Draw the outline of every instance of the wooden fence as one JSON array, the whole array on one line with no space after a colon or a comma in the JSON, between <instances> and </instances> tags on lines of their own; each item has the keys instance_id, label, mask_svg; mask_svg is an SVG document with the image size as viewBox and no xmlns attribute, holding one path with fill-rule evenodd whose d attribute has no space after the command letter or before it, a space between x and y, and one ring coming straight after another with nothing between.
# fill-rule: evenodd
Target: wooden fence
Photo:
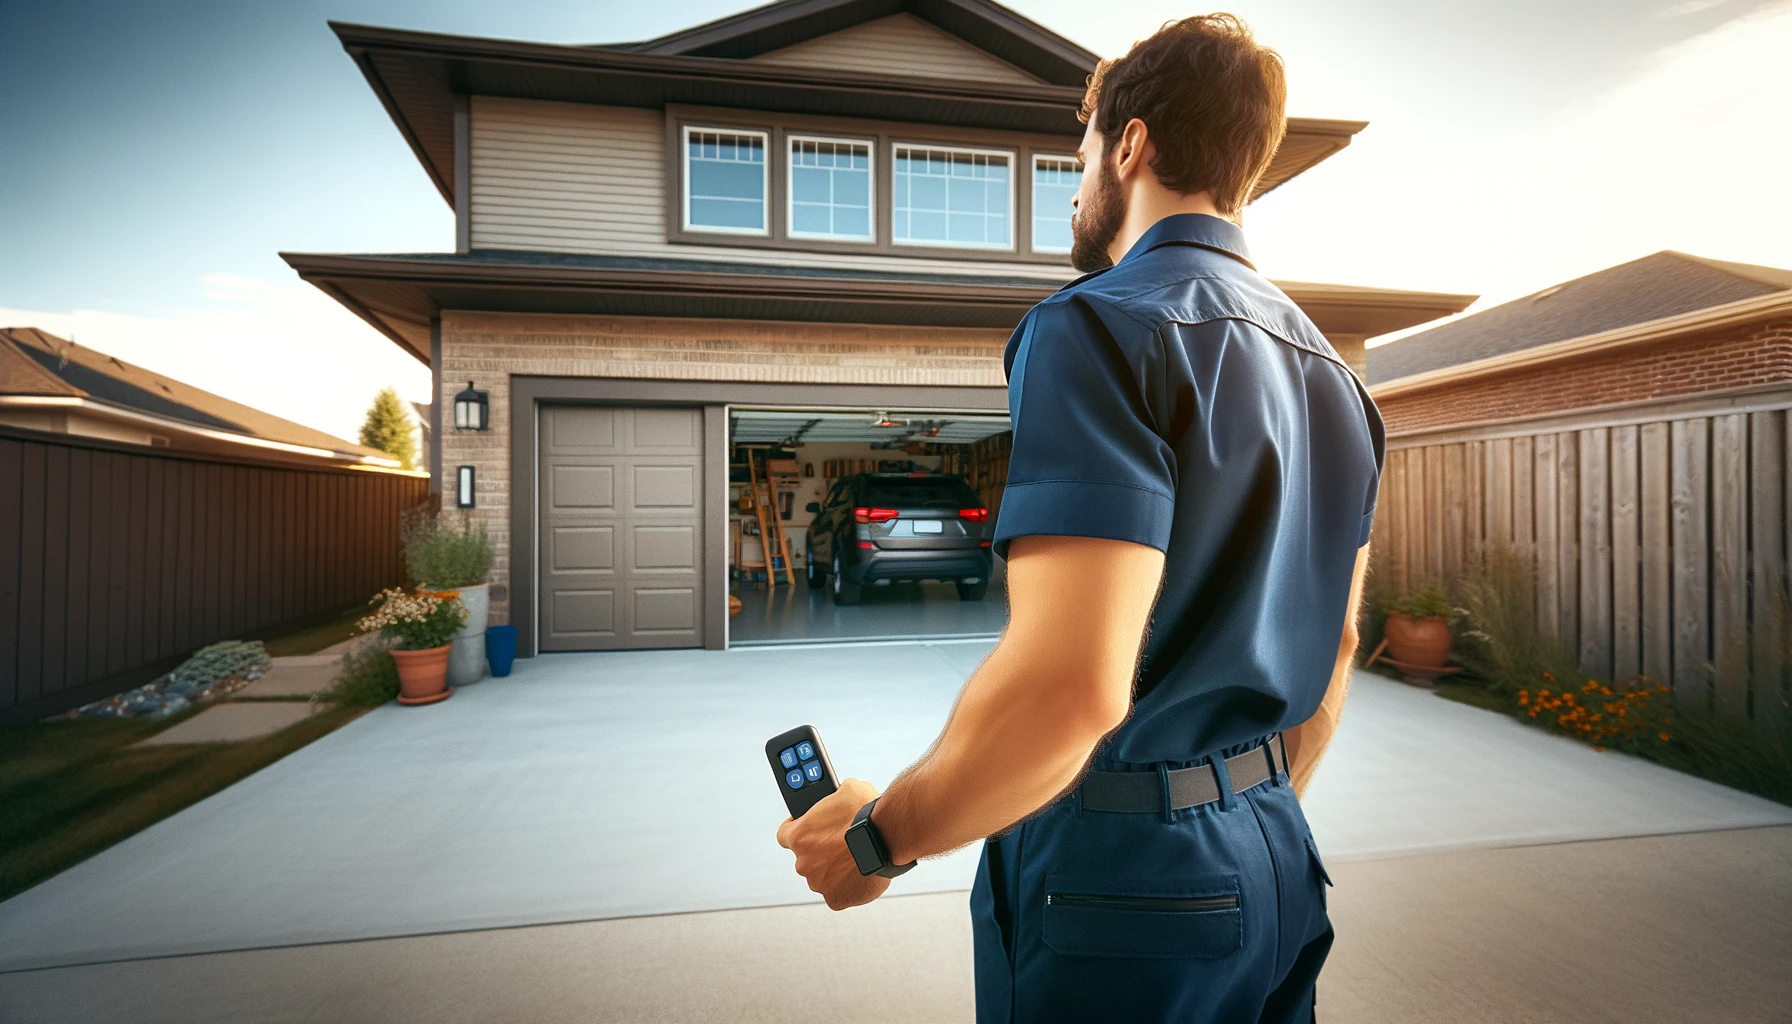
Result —
<instances>
[{"instance_id":1,"label":"wooden fence","mask_svg":"<svg viewBox=\"0 0 1792 1024\"><path fill-rule=\"evenodd\" d=\"M426 477L247 462L0 428L0 722L44 717L153 679L202 646L338 612L401 580L398 515L428 497Z\"/></svg>"},{"instance_id":2,"label":"wooden fence","mask_svg":"<svg viewBox=\"0 0 1792 1024\"><path fill-rule=\"evenodd\" d=\"M1567 642L1585 672L1608 679L1645 675L1730 714L1766 721L1785 714L1787 572L1791 390L1655 403L1503 426L1425 432L1390 439L1373 539L1377 569L1397 588L1454 580L1487 550L1504 547L1535 563L1538 625Z\"/></svg>"}]
</instances>

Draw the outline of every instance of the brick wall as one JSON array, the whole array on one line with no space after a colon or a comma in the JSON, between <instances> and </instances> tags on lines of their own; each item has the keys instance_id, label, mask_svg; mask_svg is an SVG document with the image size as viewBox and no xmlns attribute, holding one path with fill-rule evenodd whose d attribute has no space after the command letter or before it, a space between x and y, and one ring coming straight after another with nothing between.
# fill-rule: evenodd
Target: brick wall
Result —
<instances>
[{"instance_id":1,"label":"brick wall","mask_svg":"<svg viewBox=\"0 0 1792 1024\"><path fill-rule=\"evenodd\" d=\"M1000 330L746 321L443 312L441 332L443 366L442 393L435 397L445 411L443 437L444 507L453 507L453 473L459 464L476 466L476 517L484 522L495 544L491 622L508 622L510 549L510 375L630 378L668 380L894 385L1003 386L1002 354L1009 332ZM462 432L451 429L453 396L472 382L489 393L491 428L484 432Z\"/></svg>"},{"instance_id":2,"label":"brick wall","mask_svg":"<svg viewBox=\"0 0 1792 1024\"><path fill-rule=\"evenodd\" d=\"M1636 348L1526 368L1511 373L1446 384L1377 400L1391 435L1644 400L1679 396L1792 381L1792 320L1779 320L1743 328L1681 337Z\"/></svg>"}]
</instances>

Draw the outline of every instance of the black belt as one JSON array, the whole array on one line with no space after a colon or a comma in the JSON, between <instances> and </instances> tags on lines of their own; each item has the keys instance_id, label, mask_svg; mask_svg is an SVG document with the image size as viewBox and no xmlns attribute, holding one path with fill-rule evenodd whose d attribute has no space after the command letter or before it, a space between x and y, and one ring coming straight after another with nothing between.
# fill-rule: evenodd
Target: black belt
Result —
<instances>
[{"instance_id":1,"label":"black belt","mask_svg":"<svg viewBox=\"0 0 1792 1024\"><path fill-rule=\"evenodd\" d=\"M1155 772L1089 772L1080 785L1080 801L1082 810L1137 813L1163 813L1166 809L1166 784L1168 809L1184 809L1218 801L1220 797L1219 777L1210 763L1193 767ZM1232 792L1239 793L1273 778L1278 771L1287 771L1285 743L1278 734L1263 745L1225 759Z\"/></svg>"}]
</instances>

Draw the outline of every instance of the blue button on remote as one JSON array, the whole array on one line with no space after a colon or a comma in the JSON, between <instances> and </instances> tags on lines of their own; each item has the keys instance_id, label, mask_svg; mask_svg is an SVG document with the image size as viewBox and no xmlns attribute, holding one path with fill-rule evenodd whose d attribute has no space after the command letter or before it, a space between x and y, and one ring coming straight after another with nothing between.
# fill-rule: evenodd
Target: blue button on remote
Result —
<instances>
[{"instance_id":1,"label":"blue button on remote","mask_svg":"<svg viewBox=\"0 0 1792 1024\"><path fill-rule=\"evenodd\" d=\"M795 748L796 753L799 759L805 761L815 758L815 750L813 744L807 741L804 741L797 744Z\"/></svg>"},{"instance_id":2,"label":"blue button on remote","mask_svg":"<svg viewBox=\"0 0 1792 1024\"><path fill-rule=\"evenodd\" d=\"M794 769L786 774L785 779L790 788L795 789L799 789L803 785L804 777L804 773L799 769Z\"/></svg>"},{"instance_id":3,"label":"blue button on remote","mask_svg":"<svg viewBox=\"0 0 1792 1024\"><path fill-rule=\"evenodd\" d=\"M802 766L806 779L810 782L817 782L822 779L824 771L822 766L819 761L809 761Z\"/></svg>"},{"instance_id":4,"label":"blue button on remote","mask_svg":"<svg viewBox=\"0 0 1792 1024\"><path fill-rule=\"evenodd\" d=\"M799 759L796 754L794 748L785 748L779 755L782 765L787 769L794 768L798 765Z\"/></svg>"}]
</instances>

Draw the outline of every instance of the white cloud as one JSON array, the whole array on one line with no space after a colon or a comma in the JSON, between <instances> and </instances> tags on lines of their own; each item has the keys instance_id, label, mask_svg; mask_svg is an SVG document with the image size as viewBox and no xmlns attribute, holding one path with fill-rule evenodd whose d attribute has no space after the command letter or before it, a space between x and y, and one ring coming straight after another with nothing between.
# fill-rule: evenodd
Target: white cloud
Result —
<instances>
[{"instance_id":1,"label":"white cloud","mask_svg":"<svg viewBox=\"0 0 1792 1024\"><path fill-rule=\"evenodd\" d=\"M430 370L355 316L308 284L284 284L217 273L202 278L205 307L127 314L89 310L54 312L0 308L0 326L33 326L230 399L353 441L376 391L394 385L408 401L430 400Z\"/></svg>"}]
</instances>

